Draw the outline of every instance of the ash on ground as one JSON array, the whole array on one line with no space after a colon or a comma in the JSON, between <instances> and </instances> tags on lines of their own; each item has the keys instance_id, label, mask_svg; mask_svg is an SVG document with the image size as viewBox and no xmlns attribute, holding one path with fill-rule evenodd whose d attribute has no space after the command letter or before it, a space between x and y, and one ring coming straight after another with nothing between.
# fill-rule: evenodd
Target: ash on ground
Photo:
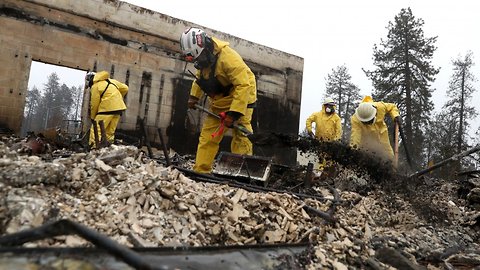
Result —
<instances>
[{"instance_id":1,"label":"ash on ground","mask_svg":"<svg viewBox=\"0 0 480 270\"><path fill-rule=\"evenodd\" d=\"M480 182L477 177L472 176L454 181L426 178L411 180L363 156L356 150L335 144L320 146L305 140L293 141L296 147L304 151L330 153L330 171L313 179L312 185L308 189L303 185L305 171L303 167L286 169L280 174L272 174L269 184L271 188L316 196L302 198L287 192L252 192L225 184L199 182L186 176L173 167L166 167L134 146L114 146L85 153L74 153L48 159L12 148L11 140L4 137L0 145L0 232L3 236L61 219L69 219L85 225L126 246L135 247L238 245L277 243L311 243L310 248L295 258L285 258L277 269L469 269L480 267L479 233L480 219ZM75 236L64 236L24 244L25 247L55 247L88 246L92 244ZM330 221L308 209L330 214L334 221Z\"/></svg>"}]
</instances>

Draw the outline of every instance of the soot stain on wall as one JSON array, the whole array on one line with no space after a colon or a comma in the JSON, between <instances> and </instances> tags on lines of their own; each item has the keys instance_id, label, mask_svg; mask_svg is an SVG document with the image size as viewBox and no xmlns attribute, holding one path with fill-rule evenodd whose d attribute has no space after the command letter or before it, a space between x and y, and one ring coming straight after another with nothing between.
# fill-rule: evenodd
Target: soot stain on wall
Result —
<instances>
[{"instance_id":1,"label":"soot stain on wall","mask_svg":"<svg viewBox=\"0 0 480 270\"><path fill-rule=\"evenodd\" d=\"M181 154L191 154L196 152L196 147L198 143L198 132L189 130L189 124L187 121L188 117L187 112L187 105L192 81L187 79L174 79L173 84L174 86L171 116L171 121L166 131L168 138L168 143L171 148L175 149L175 151Z\"/></svg>"}]
</instances>

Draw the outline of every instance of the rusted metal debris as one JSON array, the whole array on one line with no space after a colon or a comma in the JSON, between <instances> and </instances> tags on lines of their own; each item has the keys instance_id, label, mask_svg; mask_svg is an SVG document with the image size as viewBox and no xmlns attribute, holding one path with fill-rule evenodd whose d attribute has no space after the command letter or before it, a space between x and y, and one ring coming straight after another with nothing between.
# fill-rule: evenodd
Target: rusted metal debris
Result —
<instances>
[{"instance_id":1,"label":"rusted metal debris","mask_svg":"<svg viewBox=\"0 0 480 270\"><path fill-rule=\"evenodd\" d=\"M75 234L89 241L96 246L108 251L114 255L123 259L128 264L136 269L145 270L156 269L160 269L148 263L139 255L133 251L119 244L107 237L95 231L80 224L67 219L63 219L55 222L43 225L39 227L0 237L0 246L19 246L25 243L58 236Z\"/></svg>"},{"instance_id":2,"label":"rusted metal debris","mask_svg":"<svg viewBox=\"0 0 480 270\"><path fill-rule=\"evenodd\" d=\"M19 153L23 153L29 155L39 155L44 154L51 151L51 147L47 142L42 134L38 134L38 135L32 132L29 132L25 138L12 146L12 149L19 152Z\"/></svg>"}]
</instances>

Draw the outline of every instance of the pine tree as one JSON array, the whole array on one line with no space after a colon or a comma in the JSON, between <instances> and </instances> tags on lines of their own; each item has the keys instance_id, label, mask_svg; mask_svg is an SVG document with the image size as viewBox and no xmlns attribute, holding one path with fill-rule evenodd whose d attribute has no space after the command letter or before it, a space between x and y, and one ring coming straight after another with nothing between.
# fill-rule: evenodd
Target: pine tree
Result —
<instances>
[{"instance_id":1,"label":"pine tree","mask_svg":"<svg viewBox=\"0 0 480 270\"><path fill-rule=\"evenodd\" d=\"M472 95L475 90L473 83L476 79L471 70L474 64L473 59L473 54L470 50L464 57L459 56L454 60L452 60L453 68L453 72L449 83L449 87L447 92L449 99L444 106L444 110L450 113L458 128L450 135L456 138L456 154L466 150L467 146L465 142L468 127L470 126L469 121L475 116L476 110L470 103Z\"/></svg>"},{"instance_id":2,"label":"pine tree","mask_svg":"<svg viewBox=\"0 0 480 270\"><path fill-rule=\"evenodd\" d=\"M69 87L65 84L60 84L60 79L57 74L54 72L47 76L47 83L45 83L43 89L39 90L35 85L27 94L25 109L25 115L22 127L22 132L31 131L40 132L46 128L48 129L54 127L64 127L64 123L63 120L70 119L75 119L81 112L79 111L82 103L83 91L83 86L75 87Z\"/></svg>"},{"instance_id":3,"label":"pine tree","mask_svg":"<svg viewBox=\"0 0 480 270\"><path fill-rule=\"evenodd\" d=\"M74 89L70 88L66 84L62 84L59 88L54 94L53 102L49 108L49 112L48 127L58 127L63 125L63 120L67 120L69 118L69 114L74 105L73 94Z\"/></svg>"},{"instance_id":4,"label":"pine tree","mask_svg":"<svg viewBox=\"0 0 480 270\"><path fill-rule=\"evenodd\" d=\"M22 136L25 136L26 132L32 130L32 124L34 116L38 113L38 109L41 97L41 95L39 89L35 86L34 85L32 89L28 91L26 98L24 113L24 118L22 124Z\"/></svg>"},{"instance_id":5,"label":"pine tree","mask_svg":"<svg viewBox=\"0 0 480 270\"><path fill-rule=\"evenodd\" d=\"M443 107L442 111L433 117L427 133L427 155L429 159L437 162L449 158L455 154L465 151L469 147L466 142L466 138L467 130L470 125L469 120L472 120L475 115L475 109L470 103L474 91L473 82L477 81L471 71L472 66L474 65L472 52L467 52L464 57L460 56L452 60L453 70L447 92L449 98ZM448 164L441 168L436 173L439 177L451 178L455 176L454 173L458 171L461 167L473 167L477 162L478 154L474 154L467 158ZM473 141L474 145L480 142L478 139ZM477 138L480 131L477 131Z\"/></svg>"},{"instance_id":6,"label":"pine tree","mask_svg":"<svg viewBox=\"0 0 480 270\"><path fill-rule=\"evenodd\" d=\"M51 107L58 105L55 103L58 103L57 94L60 90L60 86L59 79L58 75L54 72L47 77L47 82L44 86L43 91L43 95L45 99L47 108L53 108Z\"/></svg>"},{"instance_id":7,"label":"pine tree","mask_svg":"<svg viewBox=\"0 0 480 270\"><path fill-rule=\"evenodd\" d=\"M46 128L56 127L61 125L63 120L67 118L73 106L73 89L69 88L66 84L60 84L60 79L57 74L54 72L47 77L47 83L45 83L41 92L41 96L39 99L37 109L33 119L32 128L33 131L40 131Z\"/></svg>"},{"instance_id":8,"label":"pine tree","mask_svg":"<svg viewBox=\"0 0 480 270\"><path fill-rule=\"evenodd\" d=\"M334 70L333 68L331 73L327 75L326 90L326 96L333 98L337 104L337 112L342 120L343 124L342 130L343 129L342 141L346 141L349 136L350 132L350 118L353 114L355 110L355 101L360 99L360 89L355 85L351 81L351 77L346 66L342 65L337 67Z\"/></svg>"},{"instance_id":9,"label":"pine tree","mask_svg":"<svg viewBox=\"0 0 480 270\"><path fill-rule=\"evenodd\" d=\"M404 127L406 142L414 157L421 157L424 135L430 114L433 109L433 104L431 97L434 89L430 88L435 76L440 70L433 67L431 60L436 49L435 44L437 37L425 38L422 28L425 22L413 16L411 8L401 9L399 14L395 16L394 22L389 22L387 39L381 41L379 46L374 45L374 64L377 68L372 71L363 70L372 81L374 88L374 99L396 103L399 108L404 119Z\"/></svg>"},{"instance_id":10,"label":"pine tree","mask_svg":"<svg viewBox=\"0 0 480 270\"><path fill-rule=\"evenodd\" d=\"M79 85L81 86L76 87L72 86L71 89L73 104L70 112L69 113L70 118L74 120L79 120L80 118L81 108L83 100L83 86Z\"/></svg>"},{"instance_id":11,"label":"pine tree","mask_svg":"<svg viewBox=\"0 0 480 270\"><path fill-rule=\"evenodd\" d=\"M455 152L456 145L455 142L455 137L451 135L458 129L458 127L451 114L445 111L441 111L433 116L430 122L425 135L426 142L425 147L426 161L428 162L437 163L451 157ZM454 176L454 170L455 164L450 163L432 172L437 176L443 178L450 178ZM428 166L425 163L423 167Z\"/></svg>"}]
</instances>

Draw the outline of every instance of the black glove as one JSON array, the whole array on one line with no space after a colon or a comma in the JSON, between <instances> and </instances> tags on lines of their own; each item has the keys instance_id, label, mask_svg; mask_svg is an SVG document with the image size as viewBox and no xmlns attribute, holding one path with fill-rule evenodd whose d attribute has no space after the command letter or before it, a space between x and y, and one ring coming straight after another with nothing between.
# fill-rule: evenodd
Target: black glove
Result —
<instances>
[{"instance_id":1,"label":"black glove","mask_svg":"<svg viewBox=\"0 0 480 270\"><path fill-rule=\"evenodd\" d=\"M195 105L197 104L199 99L197 97L191 96L190 96L188 100L188 108L193 109L195 109Z\"/></svg>"},{"instance_id":2,"label":"black glove","mask_svg":"<svg viewBox=\"0 0 480 270\"><path fill-rule=\"evenodd\" d=\"M235 120L229 115L227 114L224 120L224 125L229 128L232 128Z\"/></svg>"},{"instance_id":3,"label":"black glove","mask_svg":"<svg viewBox=\"0 0 480 270\"><path fill-rule=\"evenodd\" d=\"M235 121L237 121L242 115L241 113L233 111L230 111L226 112L226 118L224 119L224 123L226 127L232 128Z\"/></svg>"}]
</instances>

